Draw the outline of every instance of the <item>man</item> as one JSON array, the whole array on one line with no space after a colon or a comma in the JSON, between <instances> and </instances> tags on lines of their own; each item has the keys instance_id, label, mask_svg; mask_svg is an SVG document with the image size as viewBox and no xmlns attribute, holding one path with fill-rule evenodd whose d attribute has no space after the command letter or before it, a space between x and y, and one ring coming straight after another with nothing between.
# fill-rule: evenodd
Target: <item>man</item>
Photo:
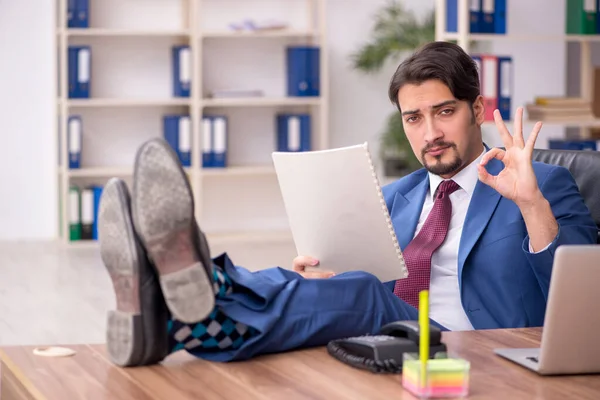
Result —
<instances>
[{"instance_id":1,"label":"man","mask_svg":"<svg viewBox=\"0 0 600 400\"><path fill-rule=\"evenodd\" d=\"M409 278L385 284L366 272L352 272L332 276L326 271L310 274L304 270L307 265L318 265L318 260L302 255L293 260L293 271L276 267L252 273L234 265L225 253L211 261L209 246L194 218L193 196L176 156L164 141L155 139L145 143L136 155L132 196L123 182L113 177L106 185L100 205L99 228L102 258L112 278L117 299L116 310L109 314L107 332L108 350L112 360L123 367L157 363L174 351L184 349L199 357L216 361L244 360L257 355L325 344L332 339L378 332L381 325L398 320L416 320L417 295L421 289L430 288L431 322L450 330L539 326L543 323L554 253L558 245L595 243L597 230L568 170L531 161L532 152L541 124L537 123L526 143L522 131L522 108L517 113L512 137L496 110L495 119L506 150L486 148L480 136L484 110L476 67L470 56L453 43L435 42L423 47L399 66L390 83L390 97L401 113L407 137L424 168L385 187L383 192L409 269Z\"/></svg>"}]
</instances>

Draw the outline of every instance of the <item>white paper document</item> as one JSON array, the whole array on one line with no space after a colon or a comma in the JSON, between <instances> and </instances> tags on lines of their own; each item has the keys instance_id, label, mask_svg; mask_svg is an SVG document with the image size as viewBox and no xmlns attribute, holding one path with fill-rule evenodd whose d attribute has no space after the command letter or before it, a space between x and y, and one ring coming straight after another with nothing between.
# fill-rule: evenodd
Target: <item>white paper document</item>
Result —
<instances>
[{"instance_id":1,"label":"white paper document","mask_svg":"<svg viewBox=\"0 0 600 400\"><path fill-rule=\"evenodd\" d=\"M337 274L348 271L364 271L374 274L383 282L407 277L407 270L381 190L368 148L368 143L328 150L305 152L274 152L272 156L291 230L298 254L313 257L320 261L318 269L332 271Z\"/></svg>"}]
</instances>

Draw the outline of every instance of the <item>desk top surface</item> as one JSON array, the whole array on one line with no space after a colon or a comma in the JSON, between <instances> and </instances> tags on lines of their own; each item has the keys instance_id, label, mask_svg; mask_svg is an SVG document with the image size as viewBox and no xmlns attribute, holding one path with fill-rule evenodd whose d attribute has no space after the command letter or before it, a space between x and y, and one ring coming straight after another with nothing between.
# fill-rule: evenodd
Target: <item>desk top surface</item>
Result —
<instances>
[{"instance_id":1,"label":"desk top surface","mask_svg":"<svg viewBox=\"0 0 600 400\"><path fill-rule=\"evenodd\" d=\"M66 346L77 351L75 356L63 358L49 358L33 355L33 346L5 347L0 350L3 380L8 380L7 373L20 382L30 398L39 400L78 399L231 399L369 399L414 398L403 391L399 374L387 375L375 374L347 366L329 356L324 348L315 348L280 354L263 356L245 362L213 363L198 359L181 352L170 356L161 365L137 368L119 368L112 365L106 355L104 345ZM470 393L468 398L477 399L576 399L600 399L600 375L542 377L494 354L492 349L500 347L539 347L541 328L526 329L476 331L443 333L443 339L450 352L471 362Z\"/></svg>"}]
</instances>

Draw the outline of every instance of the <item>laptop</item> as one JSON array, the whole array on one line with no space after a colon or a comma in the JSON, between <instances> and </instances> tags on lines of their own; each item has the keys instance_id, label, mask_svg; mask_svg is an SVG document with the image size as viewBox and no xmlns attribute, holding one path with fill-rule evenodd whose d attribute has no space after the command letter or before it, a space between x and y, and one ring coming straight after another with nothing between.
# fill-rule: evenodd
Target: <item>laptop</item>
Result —
<instances>
[{"instance_id":1,"label":"laptop","mask_svg":"<svg viewBox=\"0 0 600 400\"><path fill-rule=\"evenodd\" d=\"M541 375L554 375L600 373L600 245L563 245L558 247L555 253L548 300L540 348L509 348L493 349L496 354L536 372Z\"/></svg>"}]
</instances>

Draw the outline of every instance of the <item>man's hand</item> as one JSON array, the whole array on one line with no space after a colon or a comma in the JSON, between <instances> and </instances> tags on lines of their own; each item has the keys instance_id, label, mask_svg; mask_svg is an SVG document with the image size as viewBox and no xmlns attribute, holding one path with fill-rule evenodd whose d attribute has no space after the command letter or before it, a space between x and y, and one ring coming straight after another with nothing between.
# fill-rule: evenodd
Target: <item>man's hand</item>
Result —
<instances>
[{"instance_id":1,"label":"man's hand","mask_svg":"<svg viewBox=\"0 0 600 400\"><path fill-rule=\"evenodd\" d=\"M499 192L502 196L511 200L521 209L532 207L543 198L542 194L538 186L537 180L532 167L532 153L539 132L542 125L540 121L536 123L526 143L523 138L522 125L523 108L519 107L516 111L513 136L510 134L504 123L498 110L494 110L494 119L503 141L505 149L493 148L484 155L478 167L479 179ZM505 167L497 176L490 175L484 167L493 158L502 161Z\"/></svg>"},{"instance_id":2,"label":"man's hand","mask_svg":"<svg viewBox=\"0 0 600 400\"><path fill-rule=\"evenodd\" d=\"M293 261L293 270L301 275L305 278L310 279L320 279L329 278L335 275L332 271L306 271L305 268L308 267L314 267L318 265L319 261L313 258L306 256L297 256Z\"/></svg>"},{"instance_id":3,"label":"man's hand","mask_svg":"<svg viewBox=\"0 0 600 400\"><path fill-rule=\"evenodd\" d=\"M540 251L554 241L558 232L558 224L554 216L550 205L539 188L532 164L532 156L535 142L542 125L541 121L536 123L527 141L523 140L522 123L523 109L519 106L515 116L514 131L512 137L505 125L498 110L494 110L494 119L505 146L506 150L495 148L484 154L478 168L479 179L484 183L492 187L504 197L513 201L519 208L523 217L529 236L529 244L534 252ZM493 157L503 162L504 168L496 177L488 173L485 166Z\"/></svg>"}]
</instances>

